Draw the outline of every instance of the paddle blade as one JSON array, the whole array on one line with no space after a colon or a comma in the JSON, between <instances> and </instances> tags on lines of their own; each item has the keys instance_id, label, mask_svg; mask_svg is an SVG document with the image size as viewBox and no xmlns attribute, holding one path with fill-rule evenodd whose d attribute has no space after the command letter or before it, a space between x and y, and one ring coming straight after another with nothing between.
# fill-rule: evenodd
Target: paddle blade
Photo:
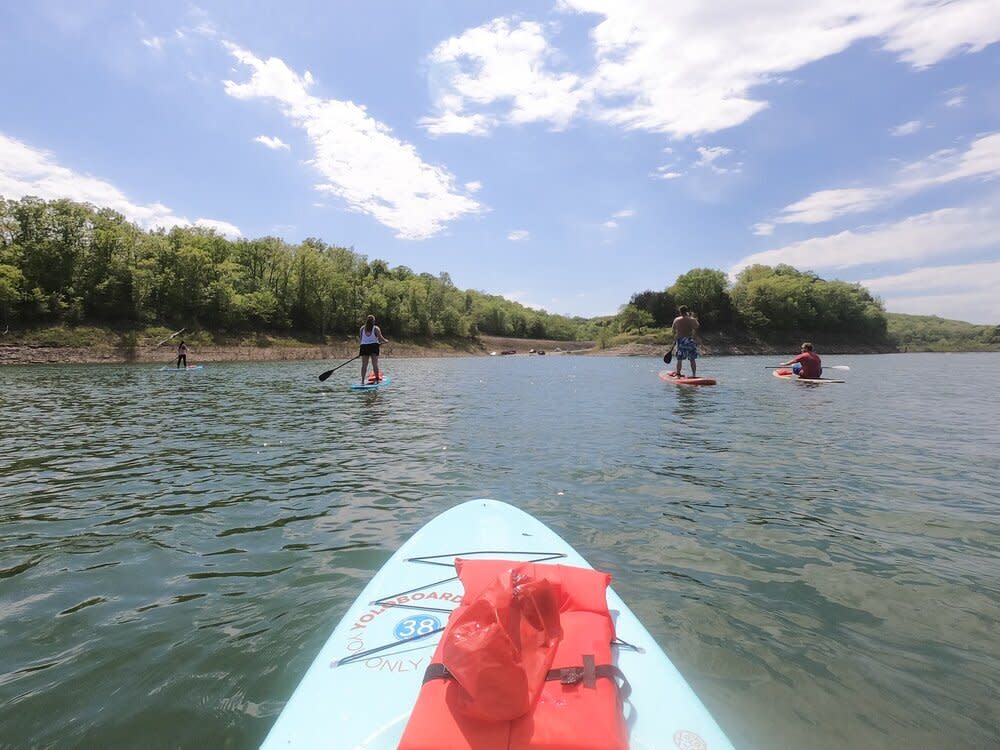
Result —
<instances>
[{"instance_id":1,"label":"paddle blade","mask_svg":"<svg viewBox=\"0 0 1000 750\"><path fill-rule=\"evenodd\" d=\"M673 354L673 350L672 348L664 355L663 360L665 364L670 364Z\"/></svg>"},{"instance_id":2,"label":"paddle blade","mask_svg":"<svg viewBox=\"0 0 1000 750\"><path fill-rule=\"evenodd\" d=\"M844 365L832 365L830 366L825 366L824 370L825 369L848 370L852 369L848 366Z\"/></svg>"},{"instance_id":3,"label":"paddle blade","mask_svg":"<svg viewBox=\"0 0 1000 750\"><path fill-rule=\"evenodd\" d=\"M330 377L330 375L335 371L332 369L327 371L326 371L319 375L318 378L320 381L324 381Z\"/></svg>"}]
</instances>

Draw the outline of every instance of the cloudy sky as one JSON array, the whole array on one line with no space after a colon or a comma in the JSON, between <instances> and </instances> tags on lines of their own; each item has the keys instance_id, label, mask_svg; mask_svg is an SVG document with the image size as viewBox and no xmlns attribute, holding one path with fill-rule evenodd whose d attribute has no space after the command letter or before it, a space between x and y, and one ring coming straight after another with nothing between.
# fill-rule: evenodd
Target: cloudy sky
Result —
<instances>
[{"instance_id":1,"label":"cloudy sky","mask_svg":"<svg viewBox=\"0 0 1000 750\"><path fill-rule=\"evenodd\" d=\"M787 263L829 278L864 282L891 310L1000 324L1000 15L996 0L573 0L534 2L404 0L182 3L40 0L0 4L0 67L5 73L0 111L0 196L70 197L115 208L145 227L197 224L234 236L316 237L419 272L449 272L454 282L558 313L589 316L614 313L635 291L664 288L693 266L735 271L750 263Z\"/></svg>"}]
</instances>

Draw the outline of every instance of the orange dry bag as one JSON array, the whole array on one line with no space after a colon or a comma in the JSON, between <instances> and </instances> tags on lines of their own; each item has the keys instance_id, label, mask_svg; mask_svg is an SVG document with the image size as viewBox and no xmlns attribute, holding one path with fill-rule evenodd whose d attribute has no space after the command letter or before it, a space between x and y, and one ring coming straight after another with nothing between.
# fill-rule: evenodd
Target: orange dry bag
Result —
<instances>
[{"instance_id":1,"label":"orange dry bag","mask_svg":"<svg viewBox=\"0 0 1000 750\"><path fill-rule=\"evenodd\" d=\"M501 574L480 596L456 614L442 640L441 663L463 690L456 698L455 707L465 715L495 721L510 720L527 713L536 700L550 668L561 633L556 593L549 581L532 579L509 568Z\"/></svg>"}]
</instances>

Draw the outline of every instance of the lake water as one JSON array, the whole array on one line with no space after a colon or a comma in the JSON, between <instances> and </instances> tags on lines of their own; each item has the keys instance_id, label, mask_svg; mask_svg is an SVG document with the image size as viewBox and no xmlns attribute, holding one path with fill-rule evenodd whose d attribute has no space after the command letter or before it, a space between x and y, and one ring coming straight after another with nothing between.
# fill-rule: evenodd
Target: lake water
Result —
<instances>
[{"instance_id":1,"label":"lake water","mask_svg":"<svg viewBox=\"0 0 1000 750\"><path fill-rule=\"evenodd\" d=\"M393 385L376 393L351 392L347 386L359 373L355 362L319 384L320 363L212 364L197 373L163 374L150 365L0 368L0 747L251 748L258 744L342 613L391 552L432 515L461 501L487 496L516 504L537 516L613 577L616 589L651 630L739 749L945 748L977 750L998 745L1000 644L1000 354L826 357L827 364L848 364L847 384L812 387L772 378L762 357L702 359L700 373L720 379L718 387L686 388L660 382L658 359L561 356L383 360Z\"/></svg>"}]
</instances>

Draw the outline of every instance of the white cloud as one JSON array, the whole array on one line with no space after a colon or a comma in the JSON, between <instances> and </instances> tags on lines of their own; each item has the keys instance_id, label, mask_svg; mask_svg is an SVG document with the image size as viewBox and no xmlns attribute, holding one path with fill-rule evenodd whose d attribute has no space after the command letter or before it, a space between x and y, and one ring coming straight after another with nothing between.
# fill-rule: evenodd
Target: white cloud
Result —
<instances>
[{"instance_id":1,"label":"white cloud","mask_svg":"<svg viewBox=\"0 0 1000 750\"><path fill-rule=\"evenodd\" d=\"M530 233L526 230L512 230L507 234L507 239L511 241L522 241L526 240L530 238Z\"/></svg>"},{"instance_id":2,"label":"white cloud","mask_svg":"<svg viewBox=\"0 0 1000 750\"><path fill-rule=\"evenodd\" d=\"M911 65L925 67L960 52L975 51L1000 38L1000 20L994 0L966 0L945 6L923 2L892 2L872 3L865 0L828 0L746 3L741 0L713 3L710 9L696 4L647 0L562 0L562 7L605 17L592 32L599 66L590 84L603 99L602 119L630 128L660 131L679 137L717 131L740 124L768 105L753 88L819 59L841 52L857 40L881 37L885 46Z\"/></svg>"},{"instance_id":3,"label":"white cloud","mask_svg":"<svg viewBox=\"0 0 1000 750\"><path fill-rule=\"evenodd\" d=\"M1000 176L1000 132L977 138L964 153L951 150L939 152L926 160L906 166L900 173L900 179L894 188L912 192L957 180L977 177L991 179Z\"/></svg>"},{"instance_id":4,"label":"white cloud","mask_svg":"<svg viewBox=\"0 0 1000 750\"><path fill-rule=\"evenodd\" d=\"M903 136L910 135L919 131L923 126L922 122L918 120L910 120L895 127L890 130L891 135L896 136Z\"/></svg>"},{"instance_id":5,"label":"white cloud","mask_svg":"<svg viewBox=\"0 0 1000 750\"><path fill-rule=\"evenodd\" d=\"M657 168L650 176L657 178L657 179L668 180L676 179L684 175L682 174L684 173L676 171L672 165L664 165Z\"/></svg>"},{"instance_id":6,"label":"white cloud","mask_svg":"<svg viewBox=\"0 0 1000 750\"><path fill-rule=\"evenodd\" d=\"M450 112L443 112L435 117L424 117L419 120L419 124L427 129L430 134L435 135L487 135L494 123L491 119L479 114L465 116Z\"/></svg>"},{"instance_id":7,"label":"white cloud","mask_svg":"<svg viewBox=\"0 0 1000 750\"><path fill-rule=\"evenodd\" d=\"M722 174L741 171L739 165L732 167L724 167L717 164L717 160L731 153L731 149L725 147L718 146L714 147L698 147L697 150L700 157L694 166L705 167L717 174Z\"/></svg>"},{"instance_id":8,"label":"white cloud","mask_svg":"<svg viewBox=\"0 0 1000 750\"><path fill-rule=\"evenodd\" d=\"M558 0L557 9L597 20L590 33L594 66L584 73L556 69L563 58L549 42L560 26L499 18L440 43L431 54L431 84L440 90L434 98L437 115L422 121L432 132L486 132L497 124L542 121L564 128L574 117L585 116L620 126L683 137L714 132L741 124L768 105L760 85L780 81L783 75L840 52L862 39L875 39L905 63L920 69L956 55L976 52L1000 39L1000 20L995 0L890 0L874 3L867 0L773 0L767 3L748 3L743 0L718 0L709 8L699 4L656 0Z\"/></svg>"},{"instance_id":9,"label":"white cloud","mask_svg":"<svg viewBox=\"0 0 1000 750\"><path fill-rule=\"evenodd\" d=\"M841 216L869 211L928 188L962 179L976 178L991 179L1000 176L1000 133L993 133L977 139L964 151L950 150L940 151L923 160L903 165L886 186L831 189L818 191L801 200L784 207L774 222L811 224L824 222Z\"/></svg>"},{"instance_id":10,"label":"white cloud","mask_svg":"<svg viewBox=\"0 0 1000 750\"><path fill-rule=\"evenodd\" d=\"M234 225L228 222L216 220L200 218L193 221L194 225L201 228L210 229L230 238L235 238L241 236L240 230Z\"/></svg>"},{"instance_id":11,"label":"white cloud","mask_svg":"<svg viewBox=\"0 0 1000 750\"><path fill-rule=\"evenodd\" d=\"M939 291L959 291L969 289L997 289L1000 285L1000 261L930 267L924 267L901 274L863 280L861 283L883 294L926 293L929 288Z\"/></svg>"},{"instance_id":12,"label":"white cloud","mask_svg":"<svg viewBox=\"0 0 1000 750\"><path fill-rule=\"evenodd\" d=\"M275 136L274 137L263 135L259 135L254 140L254 141L263 145L272 150L288 150L290 149L289 145L282 141L279 137Z\"/></svg>"},{"instance_id":13,"label":"white cloud","mask_svg":"<svg viewBox=\"0 0 1000 750\"><path fill-rule=\"evenodd\" d=\"M470 29L437 45L428 58L432 82L439 84L435 100L436 116L422 118L421 124L434 134L453 133L483 134L498 123L517 124L544 121L558 128L564 127L573 118L585 96L579 77L571 73L553 73L545 70L551 51L540 24L533 22L518 22L514 19L498 18L482 26ZM507 106L503 116L493 112L468 113L470 107L488 108L502 101Z\"/></svg>"},{"instance_id":14,"label":"white cloud","mask_svg":"<svg viewBox=\"0 0 1000 750\"><path fill-rule=\"evenodd\" d=\"M912 216L891 224L886 224L856 232L846 231L837 234L813 238L747 256L736 263L730 273L735 274L744 267L755 264L771 265L787 264L803 270L842 269L894 261L916 261L936 256L945 256L957 252L1000 246L1000 204L968 208L947 208Z\"/></svg>"},{"instance_id":15,"label":"white cloud","mask_svg":"<svg viewBox=\"0 0 1000 750\"><path fill-rule=\"evenodd\" d=\"M609 220L604 222L601 226L605 229L610 230L617 229L619 225L615 220Z\"/></svg>"},{"instance_id":16,"label":"white cloud","mask_svg":"<svg viewBox=\"0 0 1000 750\"><path fill-rule=\"evenodd\" d=\"M979 263L918 268L903 274L866 279L860 282L871 291L884 299L888 310L913 314L933 315L983 324L1000 324L1000 295L996 291L1000 286L1000 262Z\"/></svg>"},{"instance_id":17,"label":"white cloud","mask_svg":"<svg viewBox=\"0 0 1000 750\"><path fill-rule=\"evenodd\" d=\"M849 188L818 191L795 203L789 205L784 208L780 217L775 220L779 223L805 223L810 224L824 222L843 215L867 211L883 204L892 196L891 191L879 188Z\"/></svg>"},{"instance_id":18,"label":"white cloud","mask_svg":"<svg viewBox=\"0 0 1000 750\"><path fill-rule=\"evenodd\" d=\"M482 183L479 181L472 181L465 183L464 187L467 191L471 193L475 193L480 191L482 187Z\"/></svg>"},{"instance_id":19,"label":"white cloud","mask_svg":"<svg viewBox=\"0 0 1000 750\"><path fill-rule=\"evenodd\" d=\"M515 292L509 292L501 293L501 296L509 301L514 302L530 309L541 311L545 310L544 306L528 301L525 298L526 292L517 291Z\"/></svg>"},{"instance_id":20,"label":"white cloud","mask_svg":"<svg viewBox=\"0 0 1000 750\"><path fill-rule=\"evenodd\" d=\"M951 108L958 108L963 105L965 100L964 96L960 95L956 95L951 97L945 102L945 106Z\"/></svg>"},{"instance_id":21,"label":"white cloud","mask_svg":"<svg viewBox=\"0 0 1000 750\"><path fill-rule=\"evenodd\" d=\"M141 40L142 44L158 52L162 51L164 40L157 36L149 38L145 38Z\"/></svg>"},{"instance_id":22,"label":"white cloud","mask_svg":"<svg viewBox=\"0 0 1000 750\"><path fill-rule=\"evenodd\" d=\"M234 44L225 42L225 46L237 61L253 70L250 80L242 84L228 80L223 83L226 93L238 99L272 99L278 103L283 114L296 126L304 130L314 149L314 157L309 163L328 180L316 189L342 198L353 211L370 215L405 239L424 239L439 233L447 223L482 209L477 202L457 189L455 178L447 169L425 163L414 147L394 137L389 127L371 117L363 107L352 102L319 98L308 92L314 81L309 71L299 75L278 58L261 59Z\"/></svg>"},{"instance_id":23,"label":"white cloud","mask_svg":"<svg viewBox=\"0 0 1000 750\"><path fill-rule=\"evenodd\" d=\"M146 229L193 225L214 229L229 237L241 236L239 228L228 222L200 217L193 222L184 217L175 215L171 209L161 203L139 204L129 200L123 192L107 181L92 176L79 174L57 163L52 154L32 147L20 141L0 133L0 195L10 199L33 196L47 200L66 198L77 202L89 203L100 208L111 208Z\"/></svg>"},{"instance_id":24,"label":"white cloud","mask_svg":"<svg viewBox=\"0 0 1000 750\"><path fill-rule=\"evenodd\" d=\"M995 0L962 0L954 2L915 2L900 4L891 12L893 25L883 33L885 49L899 54L900 59L917 68L925 68L958 54L977 52L1000 39L1000 18Z\"/></svg>"},{"instance_id":25,"label":"white cloud","mask_svg":"<svg viewBox=\"0 0 1000 750\"><path fill-rule=\"evenodd\" d=\"M752 226L752 230L753 234L759 236L771 236L776 226L772 223L758 223Z\"/></svg>"},{"instance_id":26,"label":"white cloud","mask_svg":"<svg viewBox=\"0 0 1000 750\"><path fill-rule=\"evenodd\" d=\"M1000 300L994 289L971 291L954 294L935 294L906 297L882 297L887 311L917 315L931 315L983 325L1000 325Z\"/></svg>"},{"instance_id":27,"label":"white cloud","mask_svg":"<svg viewBox=\"0 0 1000 750\"><path fill-rule=\"evenodd\" d=\"M626 218L630 218L636 215L636 211L630 208L626 208L618 211L613 214L613 217L617 219Z\"/></svg>"}]
</instances>

